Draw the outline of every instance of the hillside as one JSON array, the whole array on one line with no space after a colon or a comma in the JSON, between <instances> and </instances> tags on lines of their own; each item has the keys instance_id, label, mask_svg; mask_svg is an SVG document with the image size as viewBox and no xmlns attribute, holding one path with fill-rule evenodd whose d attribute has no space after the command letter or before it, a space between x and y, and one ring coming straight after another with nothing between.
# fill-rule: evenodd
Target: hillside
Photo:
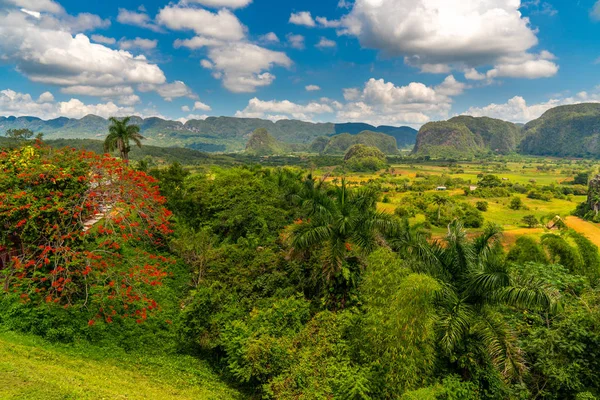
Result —
<instances>
[{"instance_id":1,"label":"hillside","mask_svg":"<svg viewBox=\"0 0 600 400\"><path fill-rule=\"evenodd\" d=\"M264 128L257 129L251 134L245 149L246 154L257 156L278 155L286 153L287 149L286 145L280 142L268 133L268 131Z\"/></svg>"},{"instance_id":2,"label":"hillside","mask_svg":"<svg viewBox=\"0 0 600 400\"><path fill-rule=\"evenodd\" d=\"M0 334L0 350L3 355L0 365L0 386L2 390L1 399L97 399L101 398L154 399L240 399L245 398L240 393L230 388L212 371L207 363L188 356L151 356L140 354L129 354L115 348L105 349L88 345L60 345L52 344L33 336L4 332Z\"/></svg>"},{"instance_id":3,"label":"hillside","mask_svg":"<svg viewBox=\"0 0 600 400\"><path fill-rule=\"evenodd\" d=\"M418 156L429 156L435 158L460 158L471 157L490 151L504 154L516 151L522 136L521 129L513 123L485 117L479 118L468 116L459 116L446 121L434 122L424 125L418 133L417 140L413 153Z\"/></svg>"},{"instance_id":4,"label":"hillside","mask_svg":"<svg viewBox=\"0 0 600 400\"><path fill-rule=\"evenodd\" d=\"M143 119L139 117L133 117L131 123L139 125L148 145L167 147L186 147L207 152L231 152L244 150L251 133L257 129L264 128L276 139L285 143L307 145L320 136L328 137L343 133L357 134L365 130L389 134L397 139L399 147L414 145L416 130L406 127L376 127L366 124L354 123L344 124L322 123L313 123L295 120L282 120L275 122L260 119L223 117L210 117L205 120L190 120L184 124L178 121L170 121L154 117ZM89 115L80 119L59 118L46 121L33 117L0 117L0 133L12 128L27 128L36 133L43 132L46 139L56 139L60 138L71 139L102 139L106 134L109 124L106 119L93 115Z\"/></svg>"},{"instance_id":5,"label":"hillside","mask_svg":"<svg viewBox=\"0 0 600 400\"><path fill-rule=\"evenodd\" d=\"M322 148L322 153L327 154L345 154L348 149L354 145L359 144L371 147L375 147L382 151L385 154L396 154L398 151L395 137L384 134L370 131L362 131L361 133L354 135L345 133L331 137L326 144L323 139L319 138L311 144L311 149L318 150Z\"/></svg>"},{"instance_id":6,"label":"hillside","mask_svg":"<svg viewBox=\"0 0 600 400\"><path fill-rule=\"evenodd\" d=\"M526 124L524 128L525 137L520 146L520 151L525 154L570 157L600 157L600 104L593 104L589 103L556 107L546 112L539 118Z\"/></svg>"}]
</instances>

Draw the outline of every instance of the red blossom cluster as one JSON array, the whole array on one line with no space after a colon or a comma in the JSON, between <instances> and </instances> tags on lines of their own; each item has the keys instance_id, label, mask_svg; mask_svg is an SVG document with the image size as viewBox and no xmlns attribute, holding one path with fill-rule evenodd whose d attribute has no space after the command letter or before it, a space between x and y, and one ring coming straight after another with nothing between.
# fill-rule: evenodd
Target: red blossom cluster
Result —
<instances>
[{"instance_id":1,"label":"red blossom cluster","mask_svg":"<svg viewBox=\"0 0 600 400\"><path fill-rule=\"evenodd\" d=\"M132 317L142 323L159 306L149 297L153 287L161 285L171 260L156 253L165 248L167 236L171 234L171 212L164 207L165 200L160 194L154 178L131 168L121 161L108 156L71 149L53 150L38 143L35 147L0 152L0 277L3 281L4 290L19 294L22 301L54 303L67 307L76 305L99 310L95 317L110 322L116 317Z\"/></svg>"}]
</instances>

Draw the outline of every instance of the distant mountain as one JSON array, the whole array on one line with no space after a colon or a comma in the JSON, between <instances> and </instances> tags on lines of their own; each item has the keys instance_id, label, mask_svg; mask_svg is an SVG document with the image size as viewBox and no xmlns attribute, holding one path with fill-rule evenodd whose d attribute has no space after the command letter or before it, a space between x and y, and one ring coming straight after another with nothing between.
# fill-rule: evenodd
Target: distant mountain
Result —
<instances>
[{"instance_id":1,"label":"distant mountain","mask_svg":"<svg viewBox=\"0 0 600 400\"><path fill-rule=\"evenodd\" d=\"M245 149L246 154L257 156L277 155L281 155L285 153L287 149L285 144L279 141L269 134L265 128L258 128L251 134Z\"/></svg>"},{"instance_id":2,"label":"distant mountain","mask_svg":"<svg viewBox=\"0 0 600 400\"><path fill-rule=\"evenodd\" d=\"M404 126L403 127L381 126L375 127L371 125L362 123L344 123L344 124L335 124L336 134L347 133L353 135L365 131L372 131L386 134L395 138L397 143L398 148L412 146L415 144L418 131L412 128Z\"/></svg>"},{"instance_id":3,"label":"distant mountain","mask_svg":"<svg viewBox=\"0 0 600 400\"><path fill-rule=\"evenodd\" d=\"M260 128L267 129L270 135L281 142L300 145L308 145L321 136L330 137L342 133L357 134L365 130L388 134L395 137L400 147L414 145L417 131L407 127L376 127L366 124L355 124L312 123L294 120L282 120L275 122L259 119L224 117L210 117L205 120L191 120L185 123L154 118L146 118L132 117L132 123L139 125L142 133L146 138L145 144L166 147L184 147L206 151L243 151L252 132ZM93 115L89 115L79 119L59 118L47 121L32 117L0 117L0 134L10 128L27 128L37 133L42 131L47 139L65 138L101 139L106 135L109 123L106 119Z\"/></svg>"},{"instance_id":4,"label":"distant mountain","mask_svg":"<svg viewBox=\"0 0 600 400\"><path fill-rule=\"evenodd\" d=\"M398 153L398 148L394 137L381 133L369 131L363 131L354 135L347 133L336 135L328 138L319 137L312 143L310 147L312 151L328 154L345 154L348 149L353 146L359 144L371 147L376 147L384 153L389 155Z\"/></svg>"},{"instance_id":5,"label":"distant mountain","mask_svg":"<svg viewBox=\"0 0 600 400\"><path fill-rule=\"evenodd\" d=\"M524 128L525 137L520 145L520 152L532 155L542 155L568 157L600 157L600 104L588 103L574 105L560 106L547 111L539 118L526 124Z\"/></svg>"},{"instance_id":6,"label":"distant mountain","mask_svg":"<svg viewBox=\"0 0 600 400\"><path fill-rule=\"evenodd\" d=\"M460 158L471 157L491 151L504 154L516 151L523 136L522 129L515 124L501 120L484 117L459 116L446 121L428 123L422 127L418 134L413 154L420 156L429 156L435 158Z\"/></svg>"}]
</instances>

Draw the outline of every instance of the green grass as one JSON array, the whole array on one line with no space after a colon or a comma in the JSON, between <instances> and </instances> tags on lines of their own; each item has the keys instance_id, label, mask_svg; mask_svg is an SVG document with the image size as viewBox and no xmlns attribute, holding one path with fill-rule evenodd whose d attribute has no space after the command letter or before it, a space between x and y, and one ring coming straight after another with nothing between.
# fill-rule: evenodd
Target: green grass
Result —
<instances>
[{"instance_id":1,"label":"green grass","mask_svg":"<svg viewBox=\"0 0 600 400\"><path fill-rule=\"evenodd\" d=\"M229 387L212 371L207 363L188 356L149 356L141 354L129 354L117 349L100 348L84 344L66 345L51 344L37 337L9 332L0 332L0 399L52 400L57 399L234 399L244 398L240 393Z\"/></svg>"}]
</instances>

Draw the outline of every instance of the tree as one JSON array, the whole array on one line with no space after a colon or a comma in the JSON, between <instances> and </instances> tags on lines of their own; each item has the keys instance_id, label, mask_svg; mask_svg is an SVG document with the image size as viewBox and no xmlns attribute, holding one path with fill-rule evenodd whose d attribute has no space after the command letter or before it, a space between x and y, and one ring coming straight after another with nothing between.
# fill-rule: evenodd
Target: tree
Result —
<instances>
[{"instance_id":1,"label":"tree","mask_svg":"<svg viewBox=\"0 0 600 400\"><path fill-rule=\"evenodd\" d=\"M525 369L524 361L515 336L498 307L507 306L545 310L551 310L557 303L557 293L534 279L520 280L509 274L508 266L504 263L499 239L501 232L498 227L489 225L483 234L472 240L468 239L461 223L455 220L448 228L448 234L443 241L428 242L424 236L404 235L401 230L396 236L397 240L391 240L392 245L409 264L415 272L425 273L437 279L443 288L437 302L438 311L437 330L440 350L447 361L467 377L489 360L506 379L521 376ZM412 237L410 247L406 246L408 236Z\"/></svg>"},{"instance_id":2,"label":"tree","mask_svg":"<svg viewBox=\"0 0 600 400\"><path fill-rule=\"evenodd\" d=\"M438 206L437 213L437 222L439 222L441 217L441 208L449 203L450 201L447 196L443 196L438 194L434 194L432 202L434 202L432 203Z\"/></svg>"},{"instance_id":3,"label":"tree","mask_svg":"<svg viewBox=\"0 0 600 400\"><path fill-rule=\"evenodd\" d=\"M301 204L306 212L306 219L298 219L291 229L290 241L292 249L296 253L309 252L317 249L321 251L323 271L323 276L327 281L331 281L340 274L349 279L349 269L347 263L353 251L360 253L368 253L376 248L380 234L390 229L393 225L391 216L385 213L377 211L376 206L379 193L375 189L368 187L350 190L343 178L340 186L333 187L329 193L325 192L323 186L311 184L312 178L306 184L307 189L301 196Z\"/></svg>"},{"instance_id":4,"label":"tree","mask_svg":"<svg viewBox=\"0 0 600 400\"><path fill-rule=\"evenodd\" d=\"M12 139L19 140L26 140L31 139L34 135L34 131L33 133L30 129L26 129L22 128L24 129L9 129L5 132L5 136Z\"/></svg>"},{"instance_id":5,"label":"tree","mask_svg":"<svg viewBox=\"0 0 600 400\"><path fill-rule=\"evenodd\" d=\"M539 223L538 219L533 215L528 215L524 217L523 216L522 222L529 228L533 228L540 224Z\"/></svg>"},{"instance_id":6,"label":"tree","mask_svg":"<svg viewBox=\"0 0 600 400\"><path fill-rule=\"evenodd\" d=\"M509 208L513 210L519 210L524 208L524 205L522 199L519 197L513 197L509 205Z\"/></svg>"},{"instance_id":7,"label":"tree","mask_svg":"<svg viewBox=\"0 0 600 400\"><path fill-rule=\"evenodd\" d=\"M104 142L104 151L107 152L118 150L121 158L127 163L129 159L129 152L131 151L130 142L131 140L139 147L141 147L141 140L145 138L140 133L140 127L136 125L128 125L131 117L126 117L121 120L111 117L109 120L111 124L109 127L109 133Z\"/></svg>"}]
</instances>

